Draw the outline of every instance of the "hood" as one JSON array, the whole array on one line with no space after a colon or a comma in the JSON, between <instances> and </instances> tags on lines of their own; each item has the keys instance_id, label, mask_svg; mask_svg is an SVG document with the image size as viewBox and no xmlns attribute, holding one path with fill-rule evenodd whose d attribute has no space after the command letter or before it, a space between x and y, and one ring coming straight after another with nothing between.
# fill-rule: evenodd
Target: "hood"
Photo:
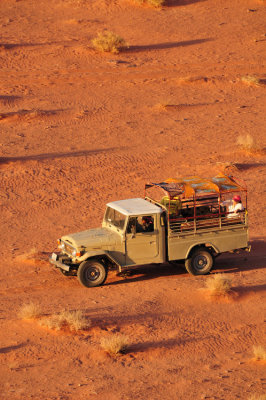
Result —
<instances>
[{"instance_id":1,"label":"hood","mask_svg":"<svg viewBox=\"0 0 266 400\"><path fill-rule=\"evenodd\" d=\"M117 242L121 242L121 236L117 233L110 230L106 228L97 228L95 229L91 229L84 231L63 236L61 239L69 243L76 248L85 247L86 249L99 248L107 247L108 245L112 245Z\"/></svg>"}]
</instances>

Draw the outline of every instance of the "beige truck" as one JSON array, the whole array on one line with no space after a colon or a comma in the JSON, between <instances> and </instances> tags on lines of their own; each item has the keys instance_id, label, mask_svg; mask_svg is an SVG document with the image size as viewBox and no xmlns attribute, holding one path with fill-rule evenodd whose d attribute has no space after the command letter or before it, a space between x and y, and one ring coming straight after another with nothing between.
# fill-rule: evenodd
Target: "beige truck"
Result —
<instances>
[{"instance_id":1,"label":"beige truck","mask_svg":"<svg viewBox=\"0 0 266 400\"><path fill-rule=\"evenodd\" d=\"M87 230L63 236L58 242L59 252L52 254L49 261L65 275L77 275L79 282L86 287L92 287L102 285L107 277L108 270L115 268L120 272L133 266L149 264L158 264L183 260L186 270L193 275L201 275L208 274L213 266L215 257L222 253L243 250L249 250L248 239L248 216L246 207L242 206L238 212L228 209L226 201L221 197L245 190L231 178L225 176L227 189L222 189L222 184L213 183L213 181L189 179L191 181L168 180L159 184L147 184L145 189L162 189L164 194L163 198L156 200L152 197L136 198L111 202L107 205L101 228ZM214 177L214 181L222 177Z\"/></svg>"}]
</instances>

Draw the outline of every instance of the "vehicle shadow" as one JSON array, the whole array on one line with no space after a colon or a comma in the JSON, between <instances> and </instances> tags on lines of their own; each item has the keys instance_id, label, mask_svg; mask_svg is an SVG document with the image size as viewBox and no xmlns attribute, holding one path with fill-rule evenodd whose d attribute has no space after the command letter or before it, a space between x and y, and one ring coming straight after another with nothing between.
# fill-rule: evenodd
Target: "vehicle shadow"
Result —
<instances>
[{"instance_id":1,"label":"vehicle shadow","mask_svg":"<svg viewBox=\"0 0 266 400\"><path fill-rule=\"evenodd\" d=\"M199 39L183 41L175 42L162 43L146 45L141 45L131 46L127 49L124 50L125 53L133 53L145 51L156 50L161 50L174 48L181 47L190 46L192 45L204 43L212 40L214 40L210 38L206 38L204 39Z\"/></svg>"},{"instance_id":2,"label":"vehicle shadow","mask_svg":"<svg viewBox=\"0 0 266 400\"><path fill-rule=\"evenodd\" d=\"M263 240L255 240L250 242L252 247L251 253L242 252L241 254L234 254L226 253L217 258L212 272L220 272L227 273L247 271L251 271L257 269L262 269L266 267L265 257L266 251L266 242ZM184 263L181 261L175 264L153 264L128 268L114 278L112 278L112 281L104 284L110 286L155 279L161 277L184 275L187 274L184 268Z\"/></svg>"},{"instance_id":3,"label":"vehicle shadow","mask_svg":"<svg viewBox=\"0 0 266 400\"><path fill-rule=\"evenodd\" d=\"M175 275L186 274L185 270L182 267L182 263L174 265L166 263L164 264L152 264L125 269L122 273L116 275L116 280L114 281L105 283L105 285L118 285L127 283L131 282L135 282L154 279L165 276L171 276ZM123 280L120 279L123 278Z\"/></svg>"},{"instance_id":4,"label":"vehicle shadow","mask_svg":"<svg viewBox=\"0 0 266 400\"><path fill-rule=\"evenodd\" d=\"M27 156L7 157L0 157L0 164L3 164L11 162L20 162L33 161L51 160L68 158L75 157L81 157L110 152L118 150L118 148L114 147L113 148L109 148L90 150L75 151L71 152L59 153L48 153L32 155Z\"/></svg>"},{"instance_id":5,"label":"vehicle shadow","mask_svg":"<svg viewBox=\"0 0 266 400\"><path fill-rule=\"evenodd\" d=\"M266 267L266 256L265 258L266 250L266 243L263 238L262 240L257 239L250 242L251 246L251 252L249 253L241 252L241 254L234 254L226 253L217 258L213 271L218 272L222 270L223 273L240 272L247 271L251 271L255 269L262 269Z\"/></svg>"}]
</instances>

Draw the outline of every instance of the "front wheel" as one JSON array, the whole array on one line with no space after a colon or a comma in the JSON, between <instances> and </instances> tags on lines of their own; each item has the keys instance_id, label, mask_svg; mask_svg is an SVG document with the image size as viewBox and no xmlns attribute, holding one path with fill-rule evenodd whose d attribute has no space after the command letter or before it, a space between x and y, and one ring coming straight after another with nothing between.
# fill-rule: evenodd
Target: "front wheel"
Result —
<instances>
[{"instance_id":1,"label":"front wheel","mask_svg":"<svg viewBox=\"0 0 266 400\"><path fill-rule=\"evenodd\" d=\"M185 267L188 272L193 275L204 275L209 273L213 265L213 257L211 253L207 250L199 249L192 253L192 254L189 258L185 260Z\"/></svg>"},{"instance_id":2,"label":"front wheel","mask_svg":"<svg viewBox=\"0 0 266 400\"><path fill-rule=\"evenodd\" d=\"M100 262L96 260L89 260L81 263L78 269L77 276L79 281L83 286L88 287L94 287L102 285L105 281L107 277L107 270L105 266Z\"/></svg>"}]
</instances>

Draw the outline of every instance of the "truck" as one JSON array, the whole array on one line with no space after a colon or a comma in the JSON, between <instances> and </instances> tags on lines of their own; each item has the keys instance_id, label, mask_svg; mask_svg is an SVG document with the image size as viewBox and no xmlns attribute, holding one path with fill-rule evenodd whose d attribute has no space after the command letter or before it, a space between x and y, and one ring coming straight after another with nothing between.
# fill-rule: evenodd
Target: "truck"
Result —
<instances>
[{"instance_id":1,"label":"truck","mask_svg":"<svg viewBox=\"0 0 266 400\"><path fill-rule=\"evenodd\" d=\"M66 235L57 240L59 251L52 253L49 259L50 263L65 275L76 275L80 283L87 288L103 285L110 269L115 269L120 273L133 267L142 265L184 262L185 269L192 275L207 275L213 267L215 258L222 253L244 250L249 251L248 233L247 191L243 184L239 184L233 177L221 174L209 179L196 177L178 178L171 178L159 183L149 183L145 185L145 198L133 198L111 202L107 204L101 227ZM236 213L226 205L232 201L229 197L240 199L241 206Z\"/></svg>"}]
</instances>

